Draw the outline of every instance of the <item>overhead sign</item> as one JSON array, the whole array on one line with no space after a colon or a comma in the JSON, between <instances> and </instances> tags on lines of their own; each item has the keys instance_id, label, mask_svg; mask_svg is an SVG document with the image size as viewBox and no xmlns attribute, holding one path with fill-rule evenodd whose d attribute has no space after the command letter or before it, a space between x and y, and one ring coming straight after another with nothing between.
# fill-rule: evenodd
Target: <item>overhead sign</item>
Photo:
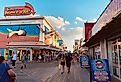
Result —
<instances>
[{"instance_id":1,"label":"overhead sign","mask_svg":"<svg viewBox=\"0 0 121 82\"><path fill-rule=\"evenodd\" d=\"M89 56L80 56L80 63L81 67L90 67L89 62Z\"/></svg>"},{"instance_id":2,"label":"overhead sign","mask_svg":"<svg viewBox=\"0 0 121 82\"><path fill-rule=\"evenodd\" d=\"M34 16L35 12L34 9L32 5L28 3L25 3L25 6L17 6L5 7L4 10L4 16L17 16L28 15L33 14Z\"/></svg>"},{"instance_id":3,"label":"overhead sign","mask_svg":"<svg viewBox=\"0 0 121 82\"><path fill-rule=\"evenodd\" d=\"M108 60L106 59L101 59L99 60L92 60L90 61L91 65L91 71L92 81L101 82L106 82L111 81L111 78L109 69Z\"/></svg>"}]
</instances>

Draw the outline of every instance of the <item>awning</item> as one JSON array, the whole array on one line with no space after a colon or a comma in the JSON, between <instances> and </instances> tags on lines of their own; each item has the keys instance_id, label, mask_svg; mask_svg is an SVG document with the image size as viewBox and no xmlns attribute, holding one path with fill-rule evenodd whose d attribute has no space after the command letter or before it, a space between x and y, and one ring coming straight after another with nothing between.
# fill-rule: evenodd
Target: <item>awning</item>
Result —
<instances>
[{"instance_id":1,"label":"awning","mask_svg":"<svg viewBox=\"0 0 121 82\"><path fill-rule=\"evenodd\" d=\"M37 50L42 49L46 49L51 50L60 51L60 49L51 47L48 45L40 41L41 42L9 42L6 46L9 48L22 48L26 47L28 48L39 49Z\"/></svg>"},{"instance_id":2,"label":"awning","mask_svg":"<svg viewBox=\"0 0 121 82\"><path fill-rule=\"evenodd\" d=\"M104 27L101 27L103 28L99 31L86 42L83 46L87 46L88 47L93 45L104 39L107 39L111 37L115 36L119 34L121 34L121 13L120 15L114 18L113 18L111 22L106 24Z\"/></svg>"}]
</instances>

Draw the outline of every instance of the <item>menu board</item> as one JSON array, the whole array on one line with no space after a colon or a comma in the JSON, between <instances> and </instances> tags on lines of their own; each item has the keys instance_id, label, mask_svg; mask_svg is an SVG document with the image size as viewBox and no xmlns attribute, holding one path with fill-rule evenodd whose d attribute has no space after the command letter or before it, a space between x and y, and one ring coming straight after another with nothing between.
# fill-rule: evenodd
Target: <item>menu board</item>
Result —
<instances>
[{"instance_id":1,"label":"menu board","mask_svg":"<svg viewBox=\"0 0 121 82\"><path fill-rule=\"evenodd\" d=\"M81 67L90 67L89 62L89 56L80 56L80 63Z\"/></svg>"},{"instance_id":2,"label":"menu board","mask_svg":"<svg viewBox=\"0 0 121 82\"><path fill-rule=\"evenodd\" d=\"M111 78L109 68L108 60L106 59L101 59L97 60L90 60L91 66L91 71L92 81L101 82L106 82L111 81Z\"/></svg>"}]
</instances>

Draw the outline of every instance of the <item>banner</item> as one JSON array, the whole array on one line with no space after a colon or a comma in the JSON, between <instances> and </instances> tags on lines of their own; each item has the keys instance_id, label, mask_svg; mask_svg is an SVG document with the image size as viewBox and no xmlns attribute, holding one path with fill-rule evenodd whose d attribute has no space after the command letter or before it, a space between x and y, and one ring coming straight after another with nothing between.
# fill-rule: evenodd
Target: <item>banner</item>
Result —
<instances>
[{"instance_id":1,"label":"banner","mask_svg":"<svg viewBox=\"0 0 121 82\"><path fill-rule=\"evenodd\" d=\"M89 62L89 56L85 55L87 56L80 56L80 63L81 67L90 67Z\"/></svg>"},{"instance_id":2,"label":"banner","mask_svg":"<svg viewBox=\"0 0 121 82\"><path fill-rule=\"evenodd\" d=\"M31 4L27 3L24 3L27 5L23 6L17 6L5 7L4 10L4 16L15 16L28 15L33 14L34 16L35 12L34 9Z\"/></svg>"},{"instance_id":3,"label":"banner","mask_svg":"<svg viewBox=\"0 0 121 82\"><path fill-rule=\"evenodd\" d=\"M106 82L111 81L111 78L109 68L108 60L106 59L100 59L98 60L92 60L90 61L91 65L91 71L92 81L101 82Z\"/></svg>"}]
</instances>

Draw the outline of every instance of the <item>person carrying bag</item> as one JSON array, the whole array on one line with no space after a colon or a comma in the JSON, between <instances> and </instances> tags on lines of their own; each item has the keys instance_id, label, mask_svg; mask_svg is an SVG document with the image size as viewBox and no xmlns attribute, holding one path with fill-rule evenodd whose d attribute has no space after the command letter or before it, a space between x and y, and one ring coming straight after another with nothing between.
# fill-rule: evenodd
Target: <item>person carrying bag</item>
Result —
<instances>
[{"instance_id":1,"label":"person carrying bag","mask_svg":"<svg viewBox=\"0 0 121 82\"><path fill-rule=\"evenodd\" d=\"M2 56L0 56L0 82L15 82L16 80L16 74L5 61L4 57Z\"/></svg>"}]
</instances>

